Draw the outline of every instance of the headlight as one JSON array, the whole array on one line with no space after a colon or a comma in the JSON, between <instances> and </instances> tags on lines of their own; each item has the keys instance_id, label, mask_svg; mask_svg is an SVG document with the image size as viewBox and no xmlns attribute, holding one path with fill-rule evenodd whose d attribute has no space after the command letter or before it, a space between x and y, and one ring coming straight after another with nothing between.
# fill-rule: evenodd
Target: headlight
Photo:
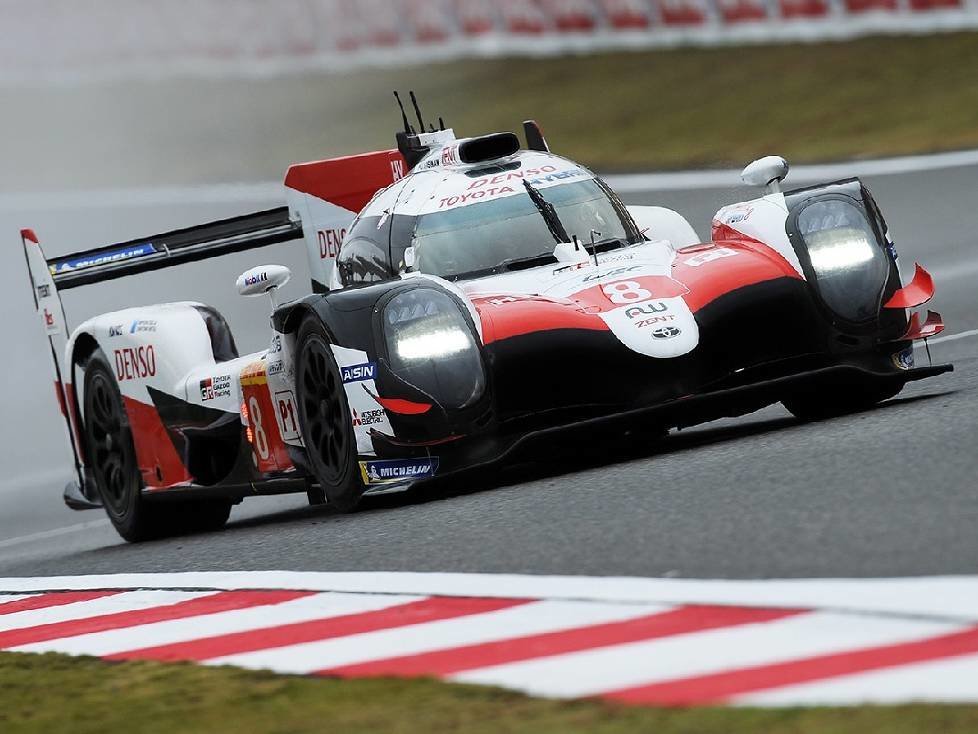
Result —
<instances>
[{"instance_id":1,"label":"headlight","mask_svg":"<svg viewBox=\"0 0 978 734\"><path fill-rule=\"evenodd\" d=\"M456 303L445 293L429 288L415 288L398 294L387 303L383 313L384 331L390 365L399 377L430 395L444 407L457 409L466 407L481 397L485 387L485 378L478 345L467 322Z\"/></svg>"},{"instance_id":2,"label":"headlight","mask_svg":"<svg viewBox=\"0 0 978 734\"><path fill-rule=\"evenodd\" d=\"M827 306L840 317L852 322L861 322L877 317L880 297L888 274L888 263L865 215L858 207L841 199L830 199L814 202L803 209L798 218L798 228L804 240L816 281L815 285Z\"/></svg>"}]
</instances>

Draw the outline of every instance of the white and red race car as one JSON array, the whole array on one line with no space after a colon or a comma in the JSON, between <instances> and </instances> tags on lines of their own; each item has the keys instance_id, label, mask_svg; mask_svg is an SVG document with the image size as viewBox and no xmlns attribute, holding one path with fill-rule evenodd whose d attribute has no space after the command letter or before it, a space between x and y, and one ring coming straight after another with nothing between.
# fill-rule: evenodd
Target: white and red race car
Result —
<instances>
[{"instance_id":1,"label":"white and red race car","mask_svg":"<svg viewBox=\"0 0 978 734\"><path fill-rule=\"evenodd\" d=\"M941 317L910 312L933 297L933 281L920 266L904 286L885 221L868 189L856 178L782 193L787 164L779 157L764 158L745 169L745 182L767 188L759 198L719 209L705 243L679 213L655 206L626 206L594 172L551 152L535 123L525 123L526 149L512 132L458 140L450 129L416 133L405 118L397 149L293 166L285 177L285 207L48 260L31 230L22 231L36 301L54 356L58 394L76 459L77 479L65 489L69 507L104 507L121 536L132 541L224 525L232 505L249 495L304 491L312 501L351 510L365 494L405 489L417 482L497 464L523 444L560 432L656 432L747 413L780 401L800 418L818 417L874 404L898 393L906 383L947 372L950 365L914 367L912 342L941 332ZM200 303L148 305L105 314L69 329L59 291L292 240L305 240L314 294L280 305L275 294L291 275L284 266L258 266L238 278L240 294L272 296L270 348L241 356L223 315Z\"/></svg>"}]
</instances>

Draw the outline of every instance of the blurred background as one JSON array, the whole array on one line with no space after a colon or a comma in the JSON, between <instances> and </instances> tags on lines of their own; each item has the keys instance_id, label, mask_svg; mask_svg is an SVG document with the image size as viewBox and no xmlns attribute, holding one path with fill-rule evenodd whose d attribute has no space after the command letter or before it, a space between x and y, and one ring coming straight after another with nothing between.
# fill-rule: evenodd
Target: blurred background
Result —
<instances>
[{"instance_id":1,"label":"blurred background","mask_svg":"<svg viewBox=\"0 0 978 734\"><path fill-rule=\"evenodd\" d=\"M711 168L738 168L759 155L781 153L797 164L978 148L978 0L304 0L0 0L0 265L10 285L0 294L9 362L0 391L1 492L58 494L71 469L54 396L46 342L34 315L17 229L33 226L50 256L281 204L279 183L289 163L391 147L399 119L390 91L415 89L429 118L440 115L462 135L517 128L527 117L540 120L554 149L607 174ZM296 273L288 295L301 296L308 289L303 251L294 245L158 272L65 295L71 326L96 313L132 305L182 299L207 301L228 315L242 351L260 349L267 338L267 303L237 298L233 286L236 275L259 260L287 264ZM736 174L727 188L706 194L644 193L641 198L679 208L703 235L715 208L738 197Z\"/></svg>"}]
</instances>

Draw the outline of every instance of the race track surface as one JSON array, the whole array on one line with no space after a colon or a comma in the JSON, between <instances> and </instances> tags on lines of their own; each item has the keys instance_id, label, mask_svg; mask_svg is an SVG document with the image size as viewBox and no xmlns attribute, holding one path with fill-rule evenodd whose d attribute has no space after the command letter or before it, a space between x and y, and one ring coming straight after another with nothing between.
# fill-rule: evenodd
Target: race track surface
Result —
<instances>
[{"instance_id":1,"label":"race track surface","mask_svg":"<svg viewBox=\"0 0 978 734\"><path fill-rule=\"evenodd\" d=\"M953 361L957 372L914 385L876 410L815 424L800 424L779 406L741 419L722 421L671 435L661 443L611 451L599 443L569 459L558 447L479 485L436 486L419 494L373 499L353 516L305 506L305 496L252 500L237 507L225 532L131 546L122 543L100 513L71 513L60 504L67 463L38 329L23 303L12 308L9 327L22 346L14 355L27 383L3 394L19 421L3 426L3 445L12 447L9 474L27 477L0 488L0 576L160 571L286 569L493 572L729 578L893 576L975 573L978 559L978 347L975 280L978 275L978 245L975 241L978 166L868 179L893 231L905 272L919 259L935 276L939 292L932 306L944 315L949 335L965 335L933 345L934 361ZM265 305L233 296L233 278L255 260L250 257L143 276L99 293L70 294L67 306L80 316L135 303L192 298L209 301L228 314L242 349L258 349L265 338ZM38 209L24 217L0 210L5 240L20 226L35 226L51 254L261 207L249 204ZM674 207L686 214L702 236L718 206L750 196L748 190L706 190L630 194L626 200ZM286 263L298 274L292 295L302 294L304 254L281 247L259 254L262 261Z\"/></svg>"}]
</instances>

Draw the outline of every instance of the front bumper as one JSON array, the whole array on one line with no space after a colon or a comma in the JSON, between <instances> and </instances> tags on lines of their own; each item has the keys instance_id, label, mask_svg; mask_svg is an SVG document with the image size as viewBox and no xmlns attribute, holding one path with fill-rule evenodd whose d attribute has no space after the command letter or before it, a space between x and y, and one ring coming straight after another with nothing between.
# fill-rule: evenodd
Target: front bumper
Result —
<instances>
[{"instance_id":1,"label":"front bumper","mask_svg":"<svg viewBox=\"0 0 978 734\"><path fill-rule=\"evenodd\" d=\"M811 370L723 389L712 390L630 410L561 423L522 432L488 434L466 437L450 443L409 452L414 456L438 454L440 468L437 479L498 468L537 443L544 443L556 438L567 441L599 433L617 433L639 428L684 428L723 418L742 416L779 402L794 394L816 390L828 391L857 383L900 388L908 383L923 380L953 371L953 365L937 365L906 370L878 370L862 366L843 364ZM410 486L406 484L398 487L403 490Z\"/></svg>"}]
</instances>

